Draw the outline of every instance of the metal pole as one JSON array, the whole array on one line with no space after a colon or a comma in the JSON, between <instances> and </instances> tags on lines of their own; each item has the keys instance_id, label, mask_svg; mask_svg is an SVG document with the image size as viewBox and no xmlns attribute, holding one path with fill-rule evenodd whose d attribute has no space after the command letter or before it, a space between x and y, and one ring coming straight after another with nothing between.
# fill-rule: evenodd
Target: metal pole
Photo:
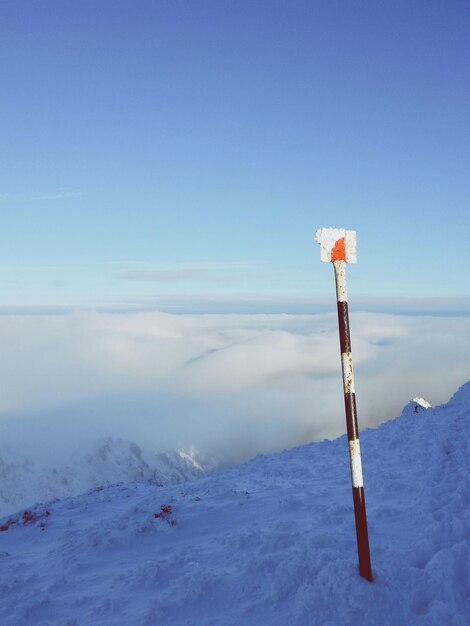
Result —
<instances>
[{"instance_id":1,"label":"metal pole","mask_svg":"<svg viewBox=\"0 0 470 626\"><path fill-rule=\"evenodd\" d=\"M356 406L351 344L348 309L346 281L346 261L333 261L335 273L339 331L343 381L344 397L351 475L359 566L359 572L362 577L372 582L372 576L365 500L359 437Z\"/></svg>"},{"instance_id":2,"label":"metal pole","mask_svg":"<svg viewBox=\"0 0 470 626\"><path fill-rule=\"evenodd\" d=\"M336 286L338 319L345 408L350 464L355 521L359 568L360 575L369 581L373 581L371 566L364 489L357 417L349 320L347 296L346 275L346 263L356 263L356 232L342 229L325 228L317 230L316 239L321 246L321 260L325 262L332 262L334 266Z\"/></svg>"}]
</instances>

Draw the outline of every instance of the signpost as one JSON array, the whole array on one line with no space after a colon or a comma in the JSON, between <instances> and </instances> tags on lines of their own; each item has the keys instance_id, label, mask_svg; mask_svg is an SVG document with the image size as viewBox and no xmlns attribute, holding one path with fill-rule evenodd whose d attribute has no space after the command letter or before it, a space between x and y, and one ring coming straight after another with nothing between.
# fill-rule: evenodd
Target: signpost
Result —
<instances>
[{"instance_id":1,"label":"signpost","mask_svg":"<svg viewBox=\"0 0 470 626\"><path fill-rule=\"evenodd\" d=\"M363 481L359 436L356 407L348 308L346 281L346 263L357 263L356 252L356 232L344 229L322 228L316 232L315 238L321 247L321 262L333 262L335 274L339 330L345 407L353 497L359 565L359 574L372 583L372 576Z\"/></svg>"}]
</instances>

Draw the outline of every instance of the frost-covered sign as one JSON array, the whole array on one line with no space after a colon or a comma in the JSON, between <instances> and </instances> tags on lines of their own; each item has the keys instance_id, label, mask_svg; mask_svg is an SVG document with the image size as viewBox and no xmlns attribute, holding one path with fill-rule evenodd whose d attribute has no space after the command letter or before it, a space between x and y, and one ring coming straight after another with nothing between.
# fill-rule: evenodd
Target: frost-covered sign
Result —
<instances>
[{"instance_id":1,"label":"frost-covered sign","mask_svg":"<svg viewBox=\"0 0 470 626\"><path fill-rule=\"evenodd\" d=\"M315 239L321 246L321 261L325 262L344 261L348 263L357 263L356 248L356 231L336 228L323 228L316 230Z\"/></svg>"}]
</instances>

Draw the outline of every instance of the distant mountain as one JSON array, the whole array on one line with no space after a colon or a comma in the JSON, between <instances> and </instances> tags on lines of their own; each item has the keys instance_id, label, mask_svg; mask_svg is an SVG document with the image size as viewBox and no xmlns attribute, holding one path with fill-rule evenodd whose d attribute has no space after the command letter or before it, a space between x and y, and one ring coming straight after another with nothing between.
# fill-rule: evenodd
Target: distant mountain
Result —
<instances>
[{"instance_id":1,"label":"distant mountain","mask_svg":"<svg viewBox=\"0 0 470 626\"><path fill-rule=\"evenodd\" d=\"M57 465L51 465L32 460L7 446L0 447L0 515L5 515L35 503L79 494L91 488L142 479L150 481L160 486L174 484L199 477L218 468L219 464L213 459L203 456L195 450L181 450L152 454L143 451L136 443L117 438L107 437L98 440L92 445L90 450L83 454L77 453L65 463Z\"/></svg>"}]
</instances>

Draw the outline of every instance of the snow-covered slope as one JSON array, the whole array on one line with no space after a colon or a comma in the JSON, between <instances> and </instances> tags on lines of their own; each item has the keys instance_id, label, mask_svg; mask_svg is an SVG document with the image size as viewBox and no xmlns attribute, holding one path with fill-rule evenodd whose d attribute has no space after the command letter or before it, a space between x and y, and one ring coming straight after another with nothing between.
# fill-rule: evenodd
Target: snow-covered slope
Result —
<instances>
[{"instance_id":1,"label":"snow-covered slope","mask_svg":"<svg viewBox=\"0 0 470 626\"><path fill-rule=\"evenodd\" d=\"M470 383L465 384L447 405L415 413L411 411L361 436L374 582L369 583L358 576L346 439L327 441L256 459L244 465L175 486L159 487L145 481L117 485L44 506L4 522L5 531L0 533L0 622L3 626L34 625L193 625L391 625L466 625L470 611Z\"/></svg>"},{"instance_id":2,"label":"snow-covered slope","mask_svg":"<svg viewBox=\"0 0 470 626\"><path fill-rule=\"evenodd\" d=\"M199 477L217 468L216 461L203 456L195 450L180 450L155 454L145 453L136 443L116 438L107 437L95 441L85 453L80 446L77 452L62 463L35 460L25 455L19 456L17 450L4 444L0 449L0 515L5 515L34 503L82 493L93 487L98 487L141 479L147 479L158 485L168 485Z\"/></svg>"}]
</instances>

